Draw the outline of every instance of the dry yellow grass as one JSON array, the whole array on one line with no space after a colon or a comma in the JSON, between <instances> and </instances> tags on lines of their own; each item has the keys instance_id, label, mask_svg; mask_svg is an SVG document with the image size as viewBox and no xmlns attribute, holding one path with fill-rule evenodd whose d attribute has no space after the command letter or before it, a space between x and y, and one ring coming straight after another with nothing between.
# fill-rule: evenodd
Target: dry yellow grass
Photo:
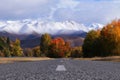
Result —
<instances>
[{"instance_id":1,"label":"dry yellow grass","mask_svg":"<svg viewBox=\"0 0 120 80\"><path fill-rule=\"evenodd\" d=\"M120 56L111 56L107 57L99 57L87 58L75 58L78 60L85 60L98 61L111 61L120 62Z\"/></svg>"},{"instance_id":2,"label":"dry yellow grass","mask_svg":"<svg viewBox=\"0 0 120 80\"><path fill-rule=\"evenodd\" d=\"M19 62L23 62L34 61L47 60L51 60L54 58L42 57L15 57L7 58L1 57L0 59L0 63L8 63ZM120 56L112 56L108 57L101 57L87 58L73 58L76 60L85 60L98 61L111 61L120 62Z\"/></svg>"},{"instance_id":3,"label":"dry yellow grass","mask_svg":"<svg viewBox=\"0 0 120 80\"><path fill-rule=\"evenodd\" d=\"M5 58L1 57L3 58L0 58L0 63L8 63L17 62L21 62L34 61L46 60L50 60L52 58L44 57L17 57Z\"/></svg>"}]
</instances>

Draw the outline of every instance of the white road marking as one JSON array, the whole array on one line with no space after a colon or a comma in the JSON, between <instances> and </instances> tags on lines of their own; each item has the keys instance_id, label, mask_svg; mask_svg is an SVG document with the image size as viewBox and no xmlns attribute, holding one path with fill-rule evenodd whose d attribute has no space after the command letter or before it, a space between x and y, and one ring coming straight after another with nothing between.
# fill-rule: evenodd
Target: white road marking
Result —
<instances>
[{"instance_id":1,"label":"white road marking","mask_svg":"<svg viewBox=\"0 0 120 80\"><path fill-rule=\"evenodd\" d=\"M58 65L56 69L56 71L66 71L66 67L65 69L64 65Z\"/></svg>"}]
</instances>

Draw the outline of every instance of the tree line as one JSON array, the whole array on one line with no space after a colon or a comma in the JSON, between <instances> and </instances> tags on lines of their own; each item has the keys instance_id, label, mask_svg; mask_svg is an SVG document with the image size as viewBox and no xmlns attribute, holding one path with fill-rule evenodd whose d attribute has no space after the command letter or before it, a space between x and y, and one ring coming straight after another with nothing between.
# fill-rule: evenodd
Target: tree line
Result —
<instances>
[{"instance_id":1,"label":"tree line","mask_svg":"<svg viewBox=\"0 0 120 80\"><path fill-rule=\"evenodd\" d=\"M81 47L78 47L72 48L69 42L64 41L64 39L60 37L54 38L50 38L52 37L48 34L46 33L42 35L40 39L40 45L33 48L26 48L22 49L20 45L20 40L18 39L14 40L16 41L12 41L8 38L10 37L0 37L0 57L48 57L55 58L70 57L81 57L82 53L82 51Z\"/></svg>"},{"instance_id":2,"label":"tree line","mask_svg":"<svg viewBox=\"0 0 120 80\"><path fill-rule=\"evenodd\" d=\"M59 37L52 39L50 35L46 33L47 34L42 35L41 37L40 48L41 52L41 56L45 56L55 58L70 57L81 57L82 55L82 49L79 49L82 47L76 47L72 48L70 44L70 42L63 41L65 40L63 39L60 37ZM74 53L76 54L73 54Z\"/></svg>"},{"instance_id":3,"label":"tree line","mask_svg":"<svg viewBox=\"0 0 120 80\"><path fill-rule=\"evenodd\" d=\"M109 56L120 55L120 20L115 20L105 26L100 30L94 31L96 30L89 31L86 36L84 40L84 42L82 46L75 47L71 47L71 43L64 40L63 38L59 37L55 38L51 38L51 35L50 35L46 33L42 35L40 39L40 45L33 48L28 48L22 49L20 46L20 40L18 39L14 40L16 41L12 41L8 38L10 37L0 37L0 56L5 57L17 57L15 56L21 57L25 56L30 57L50 57L55 58L72 57L76 58L79 57L89 57L102 56L100 57Z\"/></svg>"},{"instance_id":4,"label":"tree line","mask_svg":"<svg viewBox=\"0 0 120 80\"><path fill-rule=\"evenodd\" d=\"M17 56L21 57L19 56L23 56L23 52L21 47L20 46L20 40L16 39L13 43L9 38L10 37L0 37L0 56L5 57Z\"/></svg>"},{"instance_id":5,"label":"tree line","mask_svg":"<svg viewBox=\"0 0 120 80\"><path fill-rule=\"evenodd\" d=\"M89 32L88 33L84 41L83 47L82 45L84 55L82 56L87 57L102 56L102 57L105 56L119 56L120 54L120 20L115 20L105 26L104 27L102 30L93 31L95 30L93 30Z\"/></svg>"}]
</instances>

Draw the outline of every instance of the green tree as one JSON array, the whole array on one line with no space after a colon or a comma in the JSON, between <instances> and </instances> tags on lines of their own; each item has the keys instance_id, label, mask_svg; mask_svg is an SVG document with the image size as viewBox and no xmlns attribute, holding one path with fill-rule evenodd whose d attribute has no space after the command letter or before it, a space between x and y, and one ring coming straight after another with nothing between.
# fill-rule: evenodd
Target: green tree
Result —
<instances>
[{"instance_id":1,"label":"green tree","mask_svg":"<svg viewBox=\"0 0 120 80\"><path fill-rule=\"evenodd\" d=\"M6 48L8 56L11 56L11 51L10 50L11 46L9 45L11 45L9 37L8 36L6 42L6 46L7 50Z\"/></svg>"},{"instance_id":2,"label":"green tree","mask_svg":"<svg viewBox=\"0 0 120 80\"><path fill-rule=\"evenodd\" d=\"M10 42L9 38L4 37L0 37L0 51L5 54L3 55L6 57L10 57L11 56L9 46L10 46ZM9 44L8 42L9 40Z\"/></svg>"},{"instance_id":3,"label":"green tree","mask_svg":"<svg viewBox=\"0 0 120 80\"><path fill-rule=\"evenodd\" d=\"M46 56L48 53L49 46L51 42L51 36L48 34L46 33L41 36L40 45L41 56Z\"/></svg>"},{"instance_id":4,"label":"green tree","mask_svg":"<svg viewBox=\"0 0 120 80\"><path fill-rule=\"evenodd\" d=\"M93 30L89 32L88 33L85 38L84 43L82 47L83 49L83 54L84 52L83 56L86 57L92 57L96 56L92 53L94 53L94 47L95 47L94 43L99 36L99 33L96 31Z\"/></svg>"}]
</instances>

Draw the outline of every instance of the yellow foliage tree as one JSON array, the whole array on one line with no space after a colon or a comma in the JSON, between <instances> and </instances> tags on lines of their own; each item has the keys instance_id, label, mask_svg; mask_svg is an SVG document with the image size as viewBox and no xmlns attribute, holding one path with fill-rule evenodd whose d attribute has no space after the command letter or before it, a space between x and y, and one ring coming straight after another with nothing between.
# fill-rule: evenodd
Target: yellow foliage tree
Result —
<instances>
[{"instance_id":1,"label":"yellow foliage tree","mask_svg":"<svg viewBox=\"0 0 120 80\"><path fill-rule=\"evenodd\" d=\"M20 56L18 57L23 56L23 52L21 47L20 46L20 40L19 39L15 39L17 40L13 43L12 50L12 56Z\"/></svg>"}]
</instances>

